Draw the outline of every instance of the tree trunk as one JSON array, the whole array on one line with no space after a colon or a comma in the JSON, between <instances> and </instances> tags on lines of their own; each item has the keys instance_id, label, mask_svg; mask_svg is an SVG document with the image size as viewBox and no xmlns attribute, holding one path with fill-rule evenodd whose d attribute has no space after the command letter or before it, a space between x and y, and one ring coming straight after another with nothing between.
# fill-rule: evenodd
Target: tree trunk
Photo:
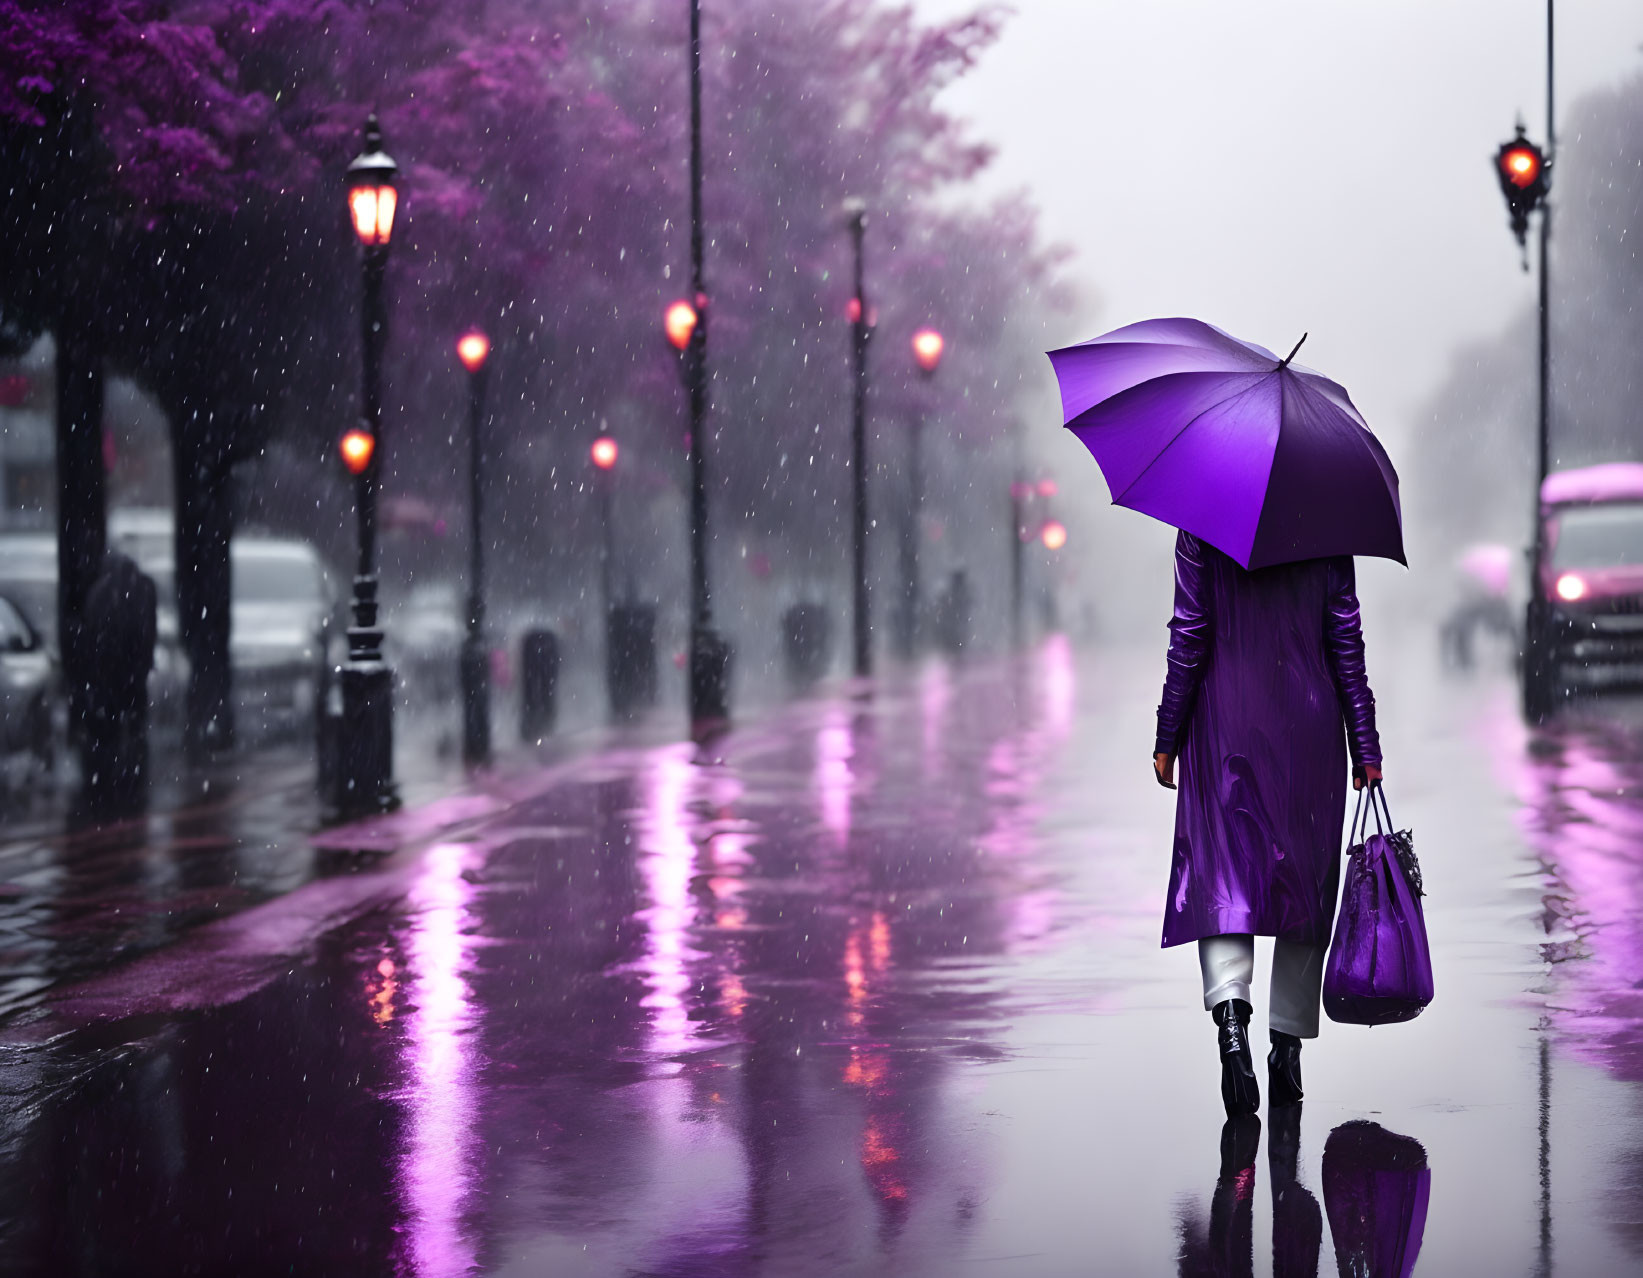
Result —
<instances>
[{"instance_id":1,"label":"tree trunk","mask_svg":"<svg viewBox=\"0 0 1643 1278\"><path fill-rule=\"evenodd\" d=\"M192 757L229 749L235 740L230 655L232 572L230 554L232 522L227 454L198 436L217 433L209 427L199 435L186 429L174 432L175 498L175 573L180 636L191 665L186 706L185 745Z\"/></svg>"},{"instance_id":2,"label":"tree trunk","mask_svg":"<svg viewBox=\"0 0 1643 1278\"><path fill-rule=\"evenodd\" d=\"M89 667L83 620L86 595L101 566L106 544L106 507L103 433L104 369L95 324L83 312L84 299L66 299L56 330L56 450L58 541L58 637L69 708L70 739L79 743L89 710L89 685L94 673Z\"/></svg>"}]
</instances>

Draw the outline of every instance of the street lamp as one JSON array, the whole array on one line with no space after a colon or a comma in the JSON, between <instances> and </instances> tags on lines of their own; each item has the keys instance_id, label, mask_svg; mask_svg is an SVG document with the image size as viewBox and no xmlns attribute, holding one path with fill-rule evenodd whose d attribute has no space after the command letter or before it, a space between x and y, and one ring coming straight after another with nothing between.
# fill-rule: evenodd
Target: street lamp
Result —
<instances>
[{"instance_id":1,"label":"street lamp","mask_svg":"<svg viewBox=\"0 0 1643 1278\"><path fill-rule=\"evenodd\" d=\"M469 375L470 547L468 625L459 660L463 708L463 756L465 764L474 765L488 763L491 757L489 652L484 637L484 545L482 533L483 497L482 474L482 432L489 340L482 331L473 328L461 336L455 345L458 359Z\"/></svg>"},{"instance_id":2,"label":"street lamp","mask_svg":"<svg viewBox=\"0 0 1643 1278\"><path fill-rule=\"evenodd\" d=\"M376 508L382 461L381 364L386 325L382 286L398 201L396 163L385 153L379 121L373 112L365 124L363 149L347 168L347 203L353 227L363 249L363 307L362 311L363 413L360 425L346 433L341 442L343 461L355 481L358 528L358 557L352 597L353 625L348 629L349 658L341 673L342 710L336 806L344 815L397 808L399 799L393 779L392 672L383 657L383 634L378 625L378 586L376 552Z\"/></svg>"},{"instance_id":3,"label":"street lamp","mask_svg":"<svg viewBox=\"0 0 1643 1278\"><path fill-rule=\"evenodd\" d=\"M1052 552L1058 551L1066 545L1068 537L1067 529L1064 524L1059 521L1051 519L1045 522L1041 530L1041 539L1044 546Z\"/></svg>"},{"instance_id":4,"label":"street lamp","mask_svg":"<svg viewBox=\"0 0 1643 1278\"><path fill-rule=\"evenodd\" d=\"M902 592L895 637L902 658L912 657L917 649L920 617L919 542L921 538L923 405L913 415L909 438L909 498L901 523L901 560ZM913 358L923 381L929 382L938 370L946 342L940 332L930 326L916 331L911 340Z\"/></svg>"},{"instance_id":5,"label":"street lamp","mask_svg":"<svg viewBox=\"0 0 1643 1278\"><path fill-rule=\"evenodd\" d=\"M866 483L866 451L865 428L867 387L867 350L872 330L864 283L863 253L866 210L864 201L853 196L845 201L844 210L854 252L854 290L848 313L852 325L853 387L852 449L853 495L852 505L854 614L853 637L855 675L863 678L871 673L871 632L867 545L868 509Z\"/></svg>"},{"instance_id":6,"label":"street lamp","mask_svg":"<svg viewBox=\"0 0 1643 1278\"><path fill-rule=\"evenodd\" d=\"M670 342L679 353L690 404L690 470L691 621L689 663L689 711L693 725L706 725L728 718L729 644L713 630L707 568L707 488L705 467L707 394L706 340L708 299L704 273L704 250L700 0L689 0L690 188L691 301L674 303L667 311L666 330Z\"/></svg>"}]
</instances>

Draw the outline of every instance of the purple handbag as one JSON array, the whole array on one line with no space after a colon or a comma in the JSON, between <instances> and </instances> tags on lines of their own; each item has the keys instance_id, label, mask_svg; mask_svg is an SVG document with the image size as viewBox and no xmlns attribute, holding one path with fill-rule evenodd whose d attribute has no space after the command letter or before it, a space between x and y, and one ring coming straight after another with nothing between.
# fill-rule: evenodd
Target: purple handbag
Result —
<instances>
[{"instance_id":1,"label":"purple handbag","mask_svg":"<svg viewBox=\"0 0 1643 1278\"><path fill-rule=\"evenodd\" d=\"M1419 1014L1433 998L1434 986L1429 947L1420 900L1423 890L1410 831L1396 832L1381 785L1367 787L1378 832L1369 835L1364 810L1364 793L1360 792L1349 841L1349 854L1333 940L1324 977L1323 1006L1333 1021L1371 1026L1409 1020ZM1361 822L1363 841L1357 843Z\"/></svg>"}]
</instances>

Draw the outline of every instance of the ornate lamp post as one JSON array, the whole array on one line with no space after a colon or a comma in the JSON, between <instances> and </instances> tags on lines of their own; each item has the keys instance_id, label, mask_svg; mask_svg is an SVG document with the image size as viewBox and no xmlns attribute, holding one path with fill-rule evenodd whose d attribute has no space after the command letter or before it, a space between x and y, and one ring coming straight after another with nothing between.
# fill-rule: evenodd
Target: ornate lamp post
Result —
<instances>
[{"instance_id":1,"label":"ornate lamp post","mask_svg":"<svg viewBox=\"0 0 1643 1278\"><path fill-rule=\"evenodd\" d=\"M863 249L866 207L863 200L853 197L844 202L846 217L854 251L854 291L848 311L852 326L853 386L852 446L853 492L852 511L853 545L852 571L854 595L853 626L854 672L859 678L871 674L871 629L867 547L868 509L866 483L866 451L865 428L867 388L867 351L872 332L870 315L864 288Z\"/></svg>"},{"instance_id":2,"label":"ornate lamp post","mask_svg":"<svg viewBox=\"0 0 1643 1278\"><path fill-rule=\"evenodd\" d=\"M352 597L353 625L348 629L349 657L340 677L343 705L336 805L346 815L397 808L399 800L393 777L392 703L394 675L384 659L378 617L376 542L376 507L382 461L381 362L386 326L382 286L397 205L397 164L385 153L378 119L373 113L365 124L363 149L347 168L347 201L353 227L363 249L363 417L359 426L345 434L341 443L343 461L355 479L358 526L358 558Z\"/></svg>"},{"instance_id":3,"label":"ornate lamp post","mask_svg":"<svg viewBox=\"0 0 1643 1278\"><path fill-rule=\"evenodd\" d=\"M909 497L901 524L901 558L902 596L897 620L896 639L900 655L905 658L913 656L918 648L920 616L919 542L921 537L923 409L913 416L909 437ZM931 381L940 363L946 343L940 332L929 326L914 333L911 343L915 363L924 382Z\"/></svg>"},{"instance_id":4,"label":"ornate lamp post","mask_svg":"<svg viewBox=\"0 0 1643 1278\"><path fill-rule=\"evenodd\" d=\"M482 453L482 433L489 341L484 333L475 328L461 335L455 347L459 360L469 375L470 559L467 631L459 659L463 708L463 762L472 765L488 763L491 757L489 652L484 636L484 571Z\"/></svg>"}]
</instances>

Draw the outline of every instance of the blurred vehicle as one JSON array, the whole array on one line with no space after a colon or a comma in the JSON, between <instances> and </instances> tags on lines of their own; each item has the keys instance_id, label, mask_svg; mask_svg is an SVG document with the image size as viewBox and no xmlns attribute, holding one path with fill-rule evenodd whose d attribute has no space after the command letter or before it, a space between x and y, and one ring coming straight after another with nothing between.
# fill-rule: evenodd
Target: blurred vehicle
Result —
<instances>
[{"instance_id":1,"label":"blurred vehicle","mask_svg":"<svg viewBox=\"0 0 1643 1278\"><path fill-rule=\"evenodd\" d=\"M20 609L7 597L0 594L0 753L28 752L48 771L55 757L55 736L53 707L58 675L57 663L40 633L30 624Z\"/></svg>"},{"instance_id":2,"label":"blurred vehicle","mask_svg":"<svg viewBox=\"0 0 1643 1278\"><path fill-rule=\"evenodd\" d=\"M334 663L333 642L341 640L335 620L337 596L323 561L314 547L303 540L238 534L231 543L232 585L230 656L238 707L259 718L263 727L289 726L313 718L327 683L327 673Z\"/></svg>"},{"instance_id":3,"label":"blurred vehicle","mask_svg":"<svg viewBox=\"0 0 1643 1278\"><path fill-rule=\"evenodd\" d=\"M455 698L458 691L460 651L466 631L466 608L456 584L440 581L414 585L404 597L390 604L384 624L385 644L400 686L410 699L442 704Z\"/></svg>"},{"instance_id":4,"label":"blurred vehicle","mask_svg":"<svg viewBox=\"0 0 1643 1278\"><path fill-rule=\"evenodd\" d=\"M1511 594L1514 551L1501 543L1478 543L1466 548L1457 560L1450 592L1453 602L1439 629L1440 649L1445 664L1467 670L1473 665L1477 635L1493 636L1515 650L1518 639Z\"/></svg>"},{"instance_id":5,"label":"blurred vehicle","mask_svg":"<svg viewBox=\"0 0 1643 1278\"><path fill-rule=\"evenodd\" d=\"M1570 690L1643 685L1643 463L1611 463L1550 474L1541 489L1540 572L1528 610L1531 659L1525 667L1525 699L1529 708L1548 707Z\"/></svg>"}]
</instances>

